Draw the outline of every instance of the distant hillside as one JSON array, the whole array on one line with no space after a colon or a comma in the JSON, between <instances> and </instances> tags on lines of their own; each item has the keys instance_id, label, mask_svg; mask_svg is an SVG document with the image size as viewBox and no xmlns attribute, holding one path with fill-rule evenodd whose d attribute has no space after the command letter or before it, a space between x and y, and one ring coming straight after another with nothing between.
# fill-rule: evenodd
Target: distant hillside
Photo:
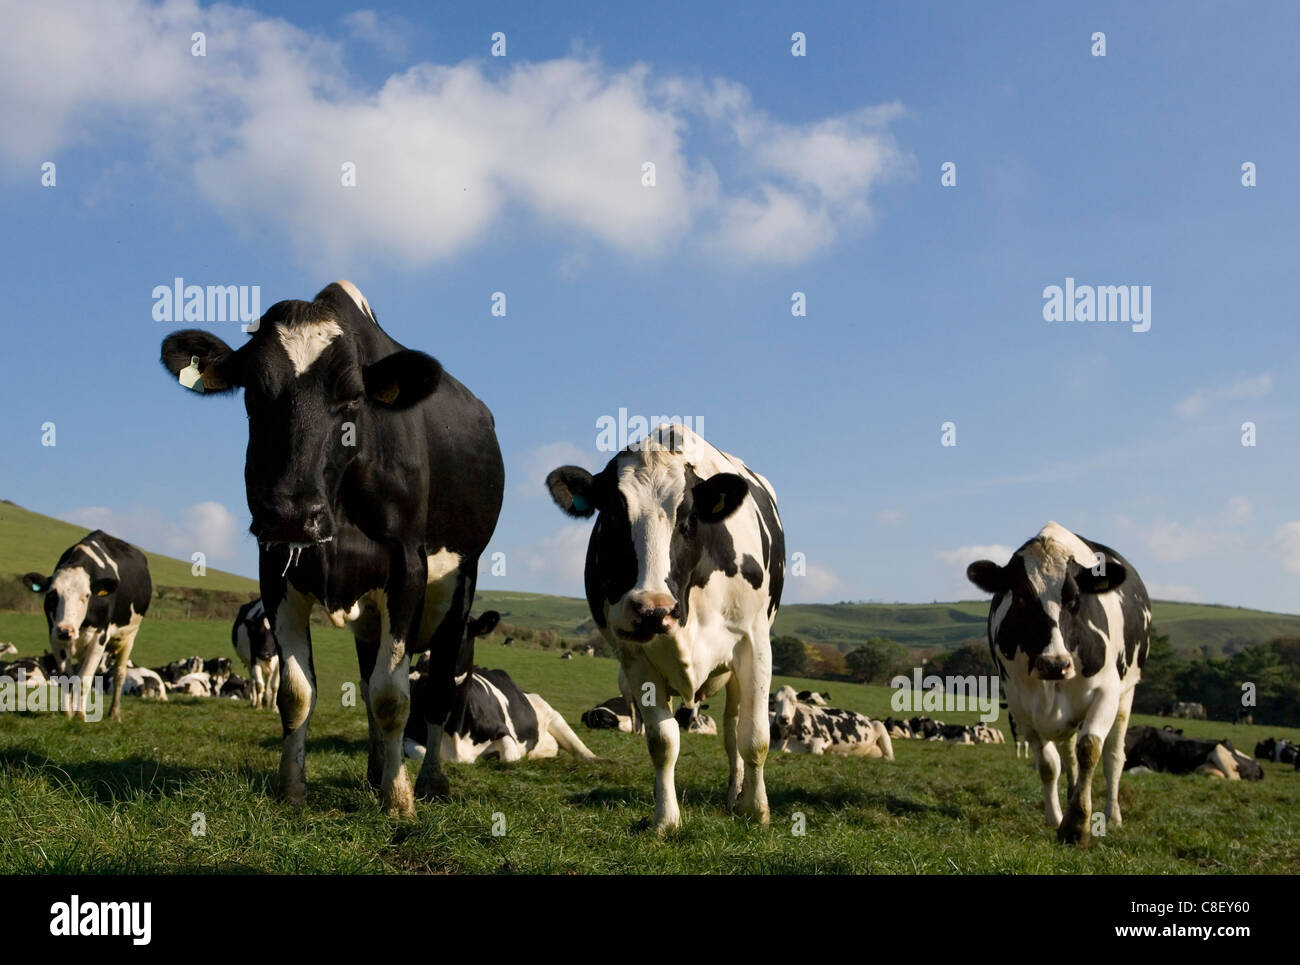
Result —
<instances>
[{"instance_id":1,"label":"distant hillside","mask_svg":"<svg viewBox=\"0 0 1300 965\"><path fill-rule=\"evenodd\" d=\"M61 553L90 531L87 527L69 523L26 510L8 501L0 500L0 578L19 576L30 571L50 574ZM151 577L155 585L238 592L257 591L257 581L209 567L203 577L193 576L190 563L149 551L148 547L140 546L149 561Z\"/></svg>"},{"instance_id":2,"label":"distant hillside","mask_svg":"<svg viewBox=\"0 0 1300 965\"><path fill-rule=\"evenodd\" d=\"M988 603L977 601L928 604L876 604L856 603L787 605L780 610L775 629L776 635L794 635L811 642L830 644L846 652L873 636L884 636L917 650L951 649L970 639L984 640ZM1300 616L1215 605L1155 601L1153 618L1159 632L1169 635L1175 649L1183 653L1219 655L1283 636L1300 637ZM159 594L160 615L206 619L230 618L238 604L257 593L257 581L209 568L205 577L192 576L190 563L152 552L144 547L156 586L175 588ZM86 533L86 529L0 501L0 584L30 570L48 572L62 551ZM593 628L585 599L501 590L479 590L474 611L497 609L506 623L541 630L553 630L571 644L584 641ZM0 591L0 609L13 607L13 595ZM23 609L35 604L22 600Z\"/></svg>"}]
</instances>

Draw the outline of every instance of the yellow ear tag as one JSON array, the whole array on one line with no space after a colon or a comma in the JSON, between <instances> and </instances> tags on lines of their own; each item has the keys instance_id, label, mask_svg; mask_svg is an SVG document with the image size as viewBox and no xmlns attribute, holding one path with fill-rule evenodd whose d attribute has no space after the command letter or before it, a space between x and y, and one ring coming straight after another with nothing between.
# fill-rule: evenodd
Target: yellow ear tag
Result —
<instances>
[{"instance_id":1,"label":"yellow ear tag","mask_svg":"<svg viewBox=\"0 0 1300 965\"><path fill-rule=\"evenodd\" d=\"M108 595L108 591L100 589L102 590L96 592L96 596L103 597Z\"/></svg>"},{"instance_id":2,"label":"yellow ear tag","mask_svg":"<svg viewBox=\"0 0 1300 965\"><path fill-rule=\"evenodd\" d=\"M198 357L191 357L190 365L180 371L178 375L178 380L181 386L201 393L205 391L198 365L199 361Z\"/></svg>"},{"instance_id":3,"label":"yellow ear tag","mask_svg":"<svg viewBox=\"0 0 1300 965\"><path fill-rule=\"evenodd\" d=\"M718 500L712 511L713 514L720 514L723 510L725 506L725 496L720 495Z\"/></svg>"}]
</instances>

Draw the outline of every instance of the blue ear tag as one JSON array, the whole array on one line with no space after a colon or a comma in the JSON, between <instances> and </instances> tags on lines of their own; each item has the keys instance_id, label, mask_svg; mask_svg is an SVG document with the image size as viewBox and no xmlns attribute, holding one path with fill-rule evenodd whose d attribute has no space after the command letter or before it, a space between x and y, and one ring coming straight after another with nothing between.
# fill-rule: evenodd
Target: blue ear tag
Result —
<instances>
[{"instance_id":1,"label":"blue ear tag","mask_svg":"<svg viewBox=\"0 0 1300 965\"><path fill-rule=\"evenodd\" d=\"M571 497L573 507L580 511L586 511L589 507L589 505L584 497L580 495L574 494Z\"/></svg>"}]
</instances>

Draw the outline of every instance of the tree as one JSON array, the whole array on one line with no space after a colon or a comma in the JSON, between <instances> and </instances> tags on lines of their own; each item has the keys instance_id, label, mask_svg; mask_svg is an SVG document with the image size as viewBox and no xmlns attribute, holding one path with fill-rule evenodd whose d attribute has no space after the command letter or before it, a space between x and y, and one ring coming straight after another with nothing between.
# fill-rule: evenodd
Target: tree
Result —
<instances>
[{"instance_id":1,"label":"tree","mask_svg":"<svg viewBox=\"0 0 1300 965\"><path fill-rule=\"evenodd\" d=\"M1179 698L1178 678L1188 663L1176 654L1168 636L1159 634L1153 624L1150 628L1150 648L1141 678L1135 692L1133 710L1139 713L1156 714Z\"/></svg>"},{"instance_id":2,"label":"tree","mask_svg":"<svg viewBox=\"0 0 1300 965\"><path fill-rule=\"evenodd\" d=\"M910 654L906 647L891 640L881 637L871 637L861 646L847 654L845 658L847 670L852 678L861 682L869 682L888 679L907 667L911 662Z\"/></svg>"},{"instance_id":3,"label":"tree","mask_svg":"<svg viewBox=\"0 0 1300 965\"><path fill-rule=\"evenodd\" d=\"M802 676L806 674L810 662L808 650L804 642L796 637L787 635L777 637L772 640L772 665L774 674L790 676Z\"/></svg>"}]
</instances>

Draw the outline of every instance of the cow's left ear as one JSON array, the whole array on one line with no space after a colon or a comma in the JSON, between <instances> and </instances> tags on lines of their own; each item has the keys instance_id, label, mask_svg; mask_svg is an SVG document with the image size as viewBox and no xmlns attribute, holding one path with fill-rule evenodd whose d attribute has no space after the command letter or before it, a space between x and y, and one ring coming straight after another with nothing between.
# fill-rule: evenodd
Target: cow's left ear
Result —
<instances>
[{"instance_id":1,"label":"cow's left ear","mask_svg":"<svg viewBox=\"0 0 1300 965\"><path fill-rule=\"evenodd\" d=\"M35 593L40 593L46 590L50 582L50 578L35 572L29 572L22 577L22 583L31 591Z\"/></svg>"},{"instance_id":2,"label":"cow's left ear","mask_svg":"<svg viewBox=\"0 0 1300 965\"><path fill-rule=\"evenodd\" d=\"M472 639L489 635L496 627L500 620L500 612L492 610L483 612L479 617L470 620L467 626L468 634Z\"/></svg>"},{"instance_id":3,"label":"cow's left ear","mask_svg":"<svg viewBox=\"0 0 1300 965\"><path fill-rule=\"evenodd\" d=\"M1123 564L1113 559L1104 559L1102 563L1098 568L1099 572L1094 573L1094 568L1082 567L1075 576L1075 580L1081 592L1094 594L1114 590L1124 583L1127 577L1127 569Z\"/></svg>"},{"instance_id":4,"label":"cow's left ear","mask_svg":"<svg viewBox=\"0 0 1300 965\"><path fill-rule=\"evenodd\" d=\"M411 350L401 350L363 368L363 380L368 397L382 406L393 409L405 409L422 401L437 389L443 370L438 361L424 353Z\"/></svg>"},{"instance_id":5,"label":"cow's left ear","mask_svg":"<svg viewBox=\"0 0 1300 965\"><path fill-rule=\"evenodd\" d=\"M712 523L724 520L737 510L748 494L748 483L740 476L733 473L719 473L696 484L692 490L694 505L693 513L701 522Z\"/></svg>"},{"instance_id":6,"label":"cow's left ear","mask_svg":"<svg viewBox=\"0 0 1300 965\"><path fill-rule=\"evenodd\" d=\"M102 597L107 596L116 591L119 585L118 581L112 578L102 578L92 582L90 586L91 592L93 596Z\"/></svg>"}]
</instances>

